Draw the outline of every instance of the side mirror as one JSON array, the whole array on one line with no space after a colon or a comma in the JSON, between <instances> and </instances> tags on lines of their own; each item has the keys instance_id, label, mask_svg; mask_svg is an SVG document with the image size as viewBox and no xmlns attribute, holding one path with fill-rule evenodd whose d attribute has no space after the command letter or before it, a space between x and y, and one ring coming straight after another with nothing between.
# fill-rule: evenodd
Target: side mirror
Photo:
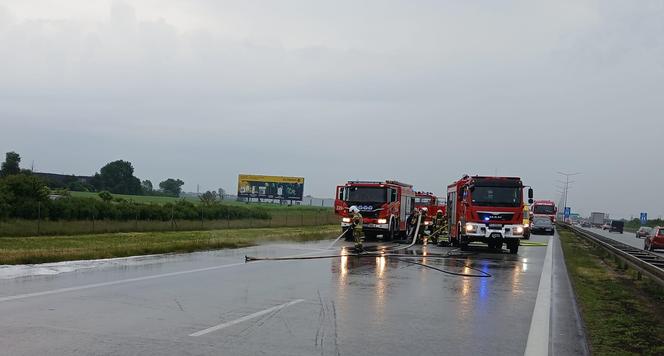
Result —
<instances>
[{"instance_id":1,"label":"side mirror","mask_svg":"<svg viewBox=\"0 0 664 356\"><path fill-rule=\"evenodd\" d=\"M529 201L533 199L533 190L534 189L530 188L528 190L528 195Z\"/></svg>"}]
</instances>

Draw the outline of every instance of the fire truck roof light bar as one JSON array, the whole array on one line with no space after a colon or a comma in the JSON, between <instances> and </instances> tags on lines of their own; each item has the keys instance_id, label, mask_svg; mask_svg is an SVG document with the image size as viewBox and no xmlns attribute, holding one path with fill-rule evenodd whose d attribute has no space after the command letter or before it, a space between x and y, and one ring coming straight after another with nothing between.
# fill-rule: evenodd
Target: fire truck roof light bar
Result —
<instances>
[{"instance_id":1,"label":"fire truck roof light bar","mask_svg":"<svg viewBox=\"0 0 664 356\"><path fill-rule=\"evenodd\" d=\"M385 182L373 181L361 181L357 180L359 181L348 181L347 184L388 184L397 185L405 187L411 187L412 189L412 185L392 180L386 180Z\"/></svg>"},{"instance_id":2,"label":"fire truck roof light bar","mask_svg":"<svg viewBox=\"0 0 664 356\"><path fill-rule=\"evenodd\" d=\"M393 180L386 180L386 183L391 184L407 187L411 187L412 189L412 185L408 184Z\"/></svg>"},{"instance_id":3,"label":"fire truck roof light bar","mask_svg":"<svg viewBox=\"0 0 664 356\"><path fill-rule=\"evenodd\" d=\"M521 180L521 178L517 177L501 177L483 176L473 176L470 178L477 179L490 179L509 180Z\"/></svg>"}]
</instances>

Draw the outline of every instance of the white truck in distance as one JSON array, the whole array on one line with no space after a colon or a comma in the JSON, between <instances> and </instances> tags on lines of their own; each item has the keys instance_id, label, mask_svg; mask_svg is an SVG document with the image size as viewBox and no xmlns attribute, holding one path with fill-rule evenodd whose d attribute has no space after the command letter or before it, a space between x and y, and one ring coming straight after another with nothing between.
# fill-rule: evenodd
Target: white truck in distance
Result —
<instances>
[{"instance_id":1,"label":"white truck in distance","mask_svg":"<svg viewBox=\"0 0 664 356\"><path fill-rule=\"evenodd\" d=\"M600 228L604 225L605 221L606 214L601 212L592 212L590 218L590 224L594 227Z\"/></svg>"}]
</instances>

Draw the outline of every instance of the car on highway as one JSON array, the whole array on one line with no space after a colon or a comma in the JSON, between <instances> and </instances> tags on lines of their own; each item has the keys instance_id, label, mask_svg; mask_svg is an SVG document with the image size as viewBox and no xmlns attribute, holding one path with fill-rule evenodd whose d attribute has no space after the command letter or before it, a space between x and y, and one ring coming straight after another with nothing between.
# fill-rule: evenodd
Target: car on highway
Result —
<instances>
[{"instance_id":1,"label":"car on highway","mask_svg":"<svg viewBox=\"0 0 664 356\"><path fill-rule=\"evenodd\" d=\"M531 228L531 233L534 234L543 233L553 235L555 231L555 228L550 218L546 217L539 216L533 218Z\"/></svg>"},{"instance_id":2,"label":"car on highway","mask_svg":"<svg viewBox=\"0 0 664 356\"><path fill-rule=\"evenodd\" d=\"M649 251L653 251L656 249L664 249L664 227L660 226L653 228L650 232L646 237L644 241L644 249Z\"/></svg>"},{"instance_id":3,"label":"car on highway","mask_svg":"<svg viewBox=\"0 0 664 356\"><path fill-rule=\"evenodd\" d=\"M643 226L636 231L635 236L637 238L644 238L648 236L648 235L652 230L652 228L651 227Z\"/></svg>"},{"instance_id":4,"label":"car on highway","mask_svg":"<svg viewBox=\"0 0 664 356\"><path fill-rule=\"evenodd\" d=\"M611 226L611 224L607 223L606 223L602 225L602 230L610 230Z\"/></svg>"},{"instance_id":5,"label":"car on highway","mask_svg":"<svg viewBox=\"0 0 664 356\"><path fill-rule=\"evenodd\" d=\"M585 221L584 220L581 224L581 227L584 228L591 228L592 226L589 222Z\"/></svg>"},{"instance_id":6,"label":"car on highway","mask_svg":"<svg viewBox=\"0 0 664 356\"><path fill-rule=\"evenodd\" d=\"M622 234L624 229L624 221L618 220L612 220L609 228L609 232L618 232Z\"/></svg>"}]
</instances>

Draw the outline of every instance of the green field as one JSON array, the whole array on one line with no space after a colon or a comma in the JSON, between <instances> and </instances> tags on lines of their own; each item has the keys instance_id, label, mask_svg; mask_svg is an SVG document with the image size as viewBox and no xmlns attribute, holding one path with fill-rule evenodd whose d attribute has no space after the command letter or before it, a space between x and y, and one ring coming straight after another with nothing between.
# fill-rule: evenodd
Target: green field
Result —
<instances>
[{"instance_id":1,"label":"green field","mask_svg":"<svg viewBox=\"0 0 664 356\"><path fill-rule=\"evenodd\" d=\"M236 229L204 231L135 233L120 233L71 236L7 237L0 238L0 264L28 264L75 260L110 258L176 252L190 252L204 250L245 247L271 241L308 241L332 238L339 234L339 226L333 225L311 227Z\"/></svg>"},{"instance_id":2,"label":"green field","mask_svg":"<svg viewBox=\"0 0 664 356\"><path fill-rule=\"evenodd\" d=\"M606 252L589 244L567 229L560 229L559 231L567 267L572 281L586 329L592 354L601 355L664 355L664 290L653 282L643 278L636 278L635 271L628 270L607 256Z\"/></svg>"}]
</instances>

